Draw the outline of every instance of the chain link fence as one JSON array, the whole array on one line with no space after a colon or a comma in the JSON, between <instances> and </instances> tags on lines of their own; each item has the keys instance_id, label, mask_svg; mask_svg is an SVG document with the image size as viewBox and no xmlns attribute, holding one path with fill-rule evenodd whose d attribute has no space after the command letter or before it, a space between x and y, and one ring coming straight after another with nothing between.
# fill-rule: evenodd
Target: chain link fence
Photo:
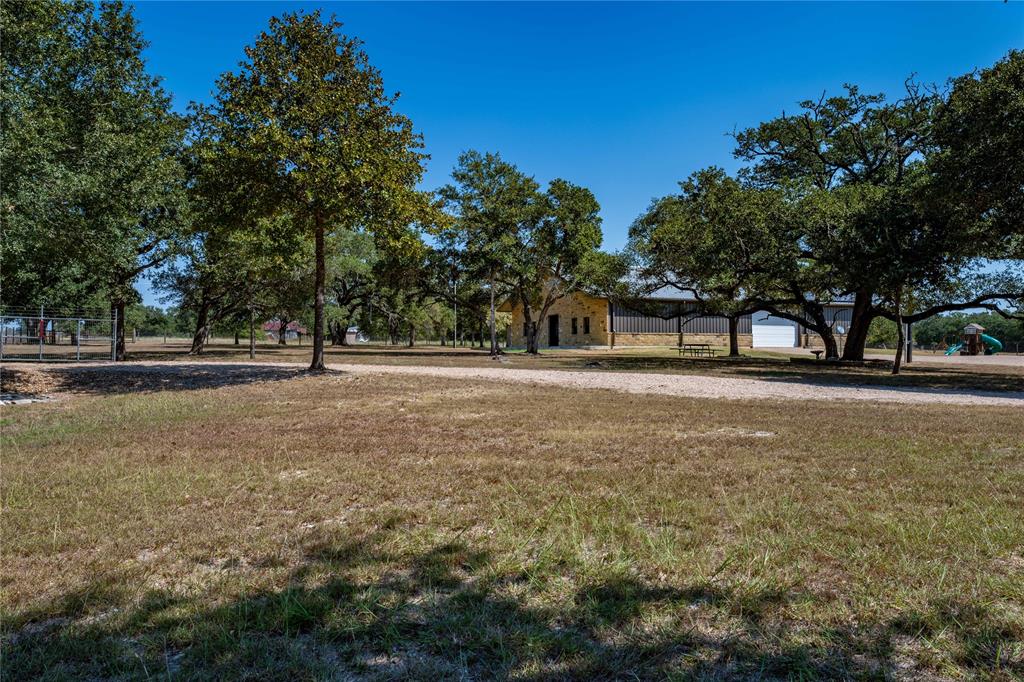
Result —
<instances>
[{"instance_id":1,"label":"chain link fence","mask_svg":"<svg viewBox=\"0 0 1024 682\"><path fill-rule=\"evenodd\" d=\"M119 323L116 314L110 311L101 310L48 308L41 306L37 308L19 307L0 307L0 361L73 361L114 359L114 341Z\"/></svg>"}]
</instances>

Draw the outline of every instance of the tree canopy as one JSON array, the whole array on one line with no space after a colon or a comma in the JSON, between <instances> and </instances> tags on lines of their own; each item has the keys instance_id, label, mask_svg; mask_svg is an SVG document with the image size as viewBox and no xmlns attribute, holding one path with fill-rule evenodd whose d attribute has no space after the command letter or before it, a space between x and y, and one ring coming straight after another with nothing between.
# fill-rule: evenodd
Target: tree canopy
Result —
<instances>
[{"instance_id":1,"label":"tree canopy","mask_svg":"<svg viewBox=\"0 0 1024 682\"><path fill-rule=\"evenodd\" d=\"M431 203L414 189L423 172L422 140L406 117L393 110L398 96L387 93L380 72L371 65L358 40L342 35L340 21L322 19L319 12L287 14L272 18L268 27L245 52L246 57L237 72L227 73L218 79L214 105L197 108L197 118L223 151L228 178L248 196L254 215L282 214L294 231L314 241L314 324L312 369L323 369L324 308L326 292L327 236L336 231L364 228L401 234L398 228L423 217Z\"/></svg>"},{"instance_id":2,"label":"tree canopy","mask_svg":"<svg viewBox=\"0 0 1024 682\"><path fill-rule=\"evenodd\" d=\"M452 176L456 184L446 186L440 192L456 216L454 223L443 235L448 246L458 252L460 260L468 271L486 277L506 295L522 306L525 321L528 352L537 353L537 327L555 301L580 288L585 282L589 261L595 257L602 240L598 202L589 190L562 179L553 179L543 193L536 181L496 154L484 154L472 151L462 154Z\"/></svg>"},{"instance_id":3,"label":"tree canopy","mask_svg":"<svg viewBox=\"0 0 1024 682\"><path fill-rule=\"evenodd\" d=\"M0 10L4 42L0 104L0 173L3 177L2 200L5 215L2 253L5 303L18 305L43 303L76 306L99 295L107 298L124 321L125 306L135 298L134 284L141 274L164 263L177 252L180 236L189 221L182 157L186 128L184 120L170 110L170 98L156 78L147 73L142 55L145 44L131 10L119 2L54 2L4 3ZM118 343L118 357L124 357L123 322Z\"/></svg>"},{"instance_id":4,"label":"tree canopy","mask_svg":"<svg viewBox=\"0 0 1024 682\"><path fill-rule=\"evenodd\" d=\"M913 322L944 312L983 308L1014 316L1022 296L1020 209L1021 184L1020 164L1012 150L1019 147L1021 57L1015 52L991 69L956 80L950 92L908 81L901 96L894 100L847 85L843 94L802 101L796 114L785 114L735 134L737 158L747 162L735 179L714 168L699 172L682 184L682 194L657 200L633 225L631 245L648 274L700 294L704 298L739 299L798 321L823 336L829 357L839 354L832 327L822 314L822 304L838 300L853 301L852 318L842 357L862 360L869 327L876 317ZM1005 162L1008 172L995 171Z\"/></svg>"}]
</instances>

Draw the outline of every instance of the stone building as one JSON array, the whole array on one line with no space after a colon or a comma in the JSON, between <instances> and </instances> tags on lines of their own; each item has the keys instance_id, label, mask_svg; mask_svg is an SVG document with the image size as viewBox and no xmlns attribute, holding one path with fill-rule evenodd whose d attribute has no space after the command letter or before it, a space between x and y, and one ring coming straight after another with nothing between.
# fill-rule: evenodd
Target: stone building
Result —
<instances>
[{"instance_id":1,"label":"stone building","mask_svg":"<svg viewBox=\"0 0 1024 682\"><path fill-rule=\"evenodd\" d=\"M643 310L637 310L606 298L578 292L559 299L551 306L545 319L538 322L538 347L586 348L653 347L705 343L714 346L728 346L729 324L727 318L716 316L692 316L696 303L692 295L668 287L652 293L643 303ZM738 336L740 347L822 347L822 341L819 336L797 323L774 316L764 310L740 317L738 321ZM526 347L526 325L521 304L509 300L500 309L511 314L508 343L511 348ZM851 303L837 303L826 307L826 313L834 322L837 339L842 342L849 323Z\"/></svg>"}]
</instances>

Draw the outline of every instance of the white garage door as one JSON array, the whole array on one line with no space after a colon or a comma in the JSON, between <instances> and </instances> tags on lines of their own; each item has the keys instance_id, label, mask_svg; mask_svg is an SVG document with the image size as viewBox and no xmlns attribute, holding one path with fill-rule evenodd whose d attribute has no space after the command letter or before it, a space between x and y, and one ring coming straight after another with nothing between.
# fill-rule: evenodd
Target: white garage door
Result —
<instances>
[{"instance_id":1,"label":"white garage door","mask_svg":"<svg viewBox=\"0 0 1024 682\"><path fill-rule=\"evenodd\" d=\"M781 326L759 325L752 325L753 341L753 347L795 347L795 328L791 326Z\"/></svg>"},{"instance_id":2,"label":"white garage door","mask_svg":"<svg viewBox=\"0 0 1024 682\"><path fill-rule=\"evenodd\" d=\"M772 316L760 310L752 315L752 347L794 347L796 343L796 327L791 321Z\"/></svg>"}]
</instances>

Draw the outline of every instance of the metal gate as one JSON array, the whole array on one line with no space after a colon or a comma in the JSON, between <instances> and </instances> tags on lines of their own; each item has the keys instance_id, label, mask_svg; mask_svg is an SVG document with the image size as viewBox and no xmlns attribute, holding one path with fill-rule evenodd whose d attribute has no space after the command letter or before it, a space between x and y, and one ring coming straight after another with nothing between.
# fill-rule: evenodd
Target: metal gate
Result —
<instances>
[{"instance_id":1,"label":"metal gate","mask_svg":"<svg viewBox=\"0 0 1024 682\"><path fill-rule=\"evenodd\" d=\"M17 307L0 307L0 361L74 361L115 359L114 341L119 324L116 313L112 311L48 308L41 306L37 308Z\"/></svg>"}]
</instances>

